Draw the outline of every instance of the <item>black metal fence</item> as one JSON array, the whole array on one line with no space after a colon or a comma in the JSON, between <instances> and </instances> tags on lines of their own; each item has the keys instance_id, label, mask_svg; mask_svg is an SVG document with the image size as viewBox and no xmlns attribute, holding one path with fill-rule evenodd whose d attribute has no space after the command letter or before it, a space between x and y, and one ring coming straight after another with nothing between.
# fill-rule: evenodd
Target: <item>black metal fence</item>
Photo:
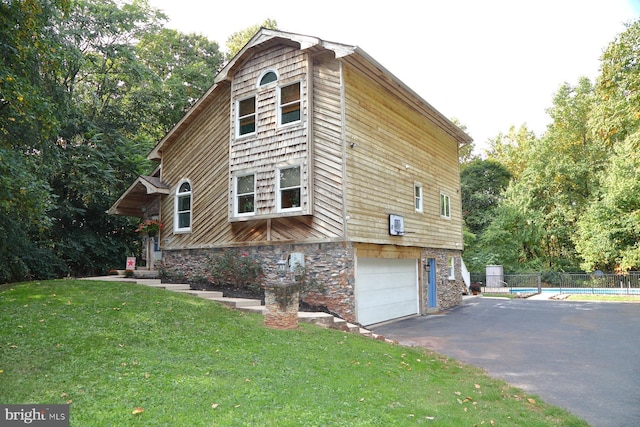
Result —
<instances>
[{"instance_id":1,"label":"black metal fence","mask_svg":"<svg viewBox=\"0 0 640 427\"><path fill-rule=\"evenodd\" d=\"M507 293L516 292L539 293L541 285L541 273L512 274L494 275L489 275L478 273L470 273L471 283L476 283L481 284L482 291L486 293Z\"/></svg>"},{"instance_id":2,"label":"black metal fence","mask_svg":"<svg viewBox=\"0 0 640 427\"><path fill-rule=\"evenodd\" d=\"M624 274L597 272L589 274L583 273L560 273L552 272L517 274L489 275L481 273L470 273L471 283L480 283L484 293L511 293L516 292L531 293L548 292L572 294L607 294L640 295L640 272L635 271Z\"/></svg>"}]
</instances>

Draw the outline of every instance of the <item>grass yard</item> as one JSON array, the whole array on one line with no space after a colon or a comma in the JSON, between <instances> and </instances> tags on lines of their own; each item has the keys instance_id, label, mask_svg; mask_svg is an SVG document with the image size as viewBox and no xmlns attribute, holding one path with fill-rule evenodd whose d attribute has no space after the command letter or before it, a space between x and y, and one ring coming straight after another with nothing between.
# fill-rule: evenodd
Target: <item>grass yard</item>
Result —
<instances>
[{"instance_id":1,"label":"grass yard","mask_svg":"<svg viewBox=\"0 0 640 427\"><path fill-rule=\"evenodd\" d=\"M238 312L196 297L133 284L68 280L13 284L0 287L0 403L69 403L71 426L389 426L393 425L488 426L587 426L584 421L498 380L490 378L484 372L432 352L407 348L311 325L301 325L298 330L281 331L263 327L263 316Z\"/></svg>"},{"instance_id":2,"label":"grass yard","mask_svg":"<svg viewBox=\"0 0 640 427\"><path fill-rule=\"evenodd\" d=\"M591 294L572 294L566 299L573 301L582 301L605 302L621 302L640 303L640 296L626 295L613 295Z\"/></svg>"}]
</instances>

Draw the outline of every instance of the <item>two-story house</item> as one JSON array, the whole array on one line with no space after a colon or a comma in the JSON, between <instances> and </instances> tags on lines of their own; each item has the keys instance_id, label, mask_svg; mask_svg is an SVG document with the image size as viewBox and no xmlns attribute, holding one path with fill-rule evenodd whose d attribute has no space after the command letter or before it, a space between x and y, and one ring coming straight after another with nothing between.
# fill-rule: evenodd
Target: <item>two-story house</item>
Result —
<instances>
[{"instance_id":1,"label":"two-story house","mask_svg":"<svg viewBox=\"0 0 640 427\"><path fill-rule=\"evenodd\" d=\"M461 252L463 248L458 145L472 139L360 48L307 36L262 28L218 74L212 86L147 156L160 164L152 176L138 178L109 211L115 214L161 219L165 227L159 239L163 268L180 270L186 275L201 274L208 256L226 248L238 248L261 260L266 270L291 253L302 253L306 271L325 287L327 292L308 295L306 303L323 306L350 321L366 325L458 305L462 299Z\"/></svg>"}]
</instances>

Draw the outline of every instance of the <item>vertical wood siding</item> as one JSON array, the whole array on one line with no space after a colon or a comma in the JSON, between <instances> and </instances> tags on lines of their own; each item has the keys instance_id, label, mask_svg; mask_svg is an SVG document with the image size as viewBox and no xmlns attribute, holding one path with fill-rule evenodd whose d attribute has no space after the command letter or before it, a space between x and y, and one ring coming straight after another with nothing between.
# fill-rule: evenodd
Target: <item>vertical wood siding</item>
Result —
<instances>
[{"instance_id":1,"label":"vertical wood siding","mask_svg":"<svg viewBox=\"0 0 640 427\"><path fill-rule=\"evenodd\" d=\"M344 65L346 101L346 142L355 144L355 148L347 148L347 195L348 237L350 241L424 247L462 249L462 224L461 220L459 171L456 141L393 92L385 82L381 83L373 78L375 72L356 60L350 59ZM388 214L404 215L406 234L401 237L388 235ZM451 219L443 219L440 215L440 192L451 196ZM414 205L414 183L423 184L423 213L416 213Z\"/></svg>"}]
</instances>

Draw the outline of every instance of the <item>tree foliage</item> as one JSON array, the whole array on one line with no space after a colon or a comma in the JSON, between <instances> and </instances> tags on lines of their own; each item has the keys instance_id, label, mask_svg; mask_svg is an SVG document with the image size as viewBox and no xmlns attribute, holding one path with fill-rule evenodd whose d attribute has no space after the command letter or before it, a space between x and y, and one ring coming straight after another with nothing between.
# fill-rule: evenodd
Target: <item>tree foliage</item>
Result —
<instances>
[{"instance_id":1,"label":"tree foliage","mask_svg":"<svg viewBox=\"0 0 640 427\"><path fill-rule=\"evenodd\" d=\"M640 53L640 20L628 25L626 30L611 43L602 56L601 74L597 82L595 91L597 102L589 121L591 132L610 153L606 165L599 170L600 184L594 192L591 203L579 221L575 240L577 249L581 256L583 269L611 269L626 271L640 268L640 159L639 155L640 143L640 72L638 61Z\"/></svg>"},{"instance_id":2,"label":"tree foliage","mask_svg":"<svg viewBox=\"0 0 640 427\"><path fill-rule=\"evenodd\" d=\"M482 233L491 222L493 218L493 211L501 202L503 193L510 181L511 173L500 162L490 159L476 159L462 166L461 172L461 184L462 204L465 209L463 213L464 224L469 231L474 234Z\"/></svg>"},{"instance_id":3,"label":"tree foliage","mask_svg":"<svg viewBox=\"0 0 640 427\"><path fill-rule=\"evenodd\" d=\"M261 28L273 29L277 29L277 22L273 19L268 18L261 24L257 24L232 34L226 41L227 55L227 61L234 57Z\"/></svg>"},{"instance_id":4,"label":"tree foliage","mask_svg":"<svg viewBox=\"0 0 640 427\"><path fill-rule=\"evenodd\" d=\"M129 3L107 0L91 0L34 2L33 0L0 2L0 48L3 60L0 64L0 226L0 282L34 278L105 273L108 269L120 266L127 255L134 254L139 245L128 218L106 216L106 210L139 174L149 172L152 167L146 160L146 153L211 84L222 63L218 45L200 36L183 34L162 28L166 17L143 0L134 0Z\"/></svg>"},{"instance_id":5,"label":"tree foliage","mask_svg":"<svg viewBox=\"0 0 640 427\"><path fill-rule=\"evenodd\" d=\"M480 235L473 236L470 251L464 255L483 262L503 264L507 270L518 271L524 267L554 270L599 269L627 271L640 268L640 252L638 248L640 200L638 149L640 145L640 97L640 69L637 64L640 48L640 20L628 25L626 30L612 42L602 56L601 74L594 86L587 78L581 78L576 85L563 84L556 93L548 113L552 120L545 133L539 139L523 126L517 132L513 126L507 135L500 134L492 141L488 156L508 168L512 178L501 202L493 211L493 218ZM475 222L473 204L478 205L477 201L463 200L463 210L469 223Z\"/></svg>"},{"instance_id":6,"label":"tree foliage","mask_svg":"<svg viewBox=\"0 0 640 427\"><path fill-rule=\"evenodd\" d=\"M158 139L180 120L187 110L213 83L214 78L223 63L223 57L217 43L197 34L183 34L171 29L161 29L158 33L147 33L135 47L136 52L142 62L152 73L145 85L138 86L131 98L132 108L146 110L147 116L141 125L152 135L156 135ZM157 129L150 128L149 123L156 123L160 125Z\"/></svg>"}]
</instances>

